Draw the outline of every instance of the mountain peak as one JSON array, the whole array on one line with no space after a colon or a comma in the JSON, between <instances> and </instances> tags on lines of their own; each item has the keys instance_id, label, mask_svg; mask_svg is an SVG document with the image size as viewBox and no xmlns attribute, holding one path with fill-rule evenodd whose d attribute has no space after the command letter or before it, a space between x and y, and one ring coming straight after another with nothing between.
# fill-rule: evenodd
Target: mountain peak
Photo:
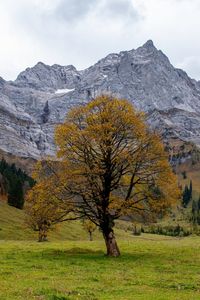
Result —
<instances>
[{"instance_id":1,"label":"mountain peak","mask_svg":"<svg viewBox=\"0 0 200 300\"><path fill-rule=\"evenodd\" d=\"M49 66L44 63L40 61L32 68L42 67L46 67L44 68L49 67Z\"/></svg>"},{"instance_id":2,"label":"mountain peak","mask_svg":"<svg viewBox=\"0 0 200 300\"><path fill-rule=\"evenodd\" d=\"M143 46L144 47L155 47L153 41L151 39L147 41Z\"/></svg>"}]
</instances>

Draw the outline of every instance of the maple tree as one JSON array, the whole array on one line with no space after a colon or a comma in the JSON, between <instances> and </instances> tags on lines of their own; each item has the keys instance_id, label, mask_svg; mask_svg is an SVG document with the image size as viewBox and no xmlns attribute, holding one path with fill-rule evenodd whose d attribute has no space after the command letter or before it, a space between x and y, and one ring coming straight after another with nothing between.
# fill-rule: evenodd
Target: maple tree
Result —
<instances>
[{"instance_id":1,"label":"maple tree","mask_svg":"<svg viewBox=\"0 0 200 300\"><path fill-rule=\"evenodd\" d=\"M108 256L119 256L120 252L116 240L113 228L116 220L124 215L145 213L154 214L163 213L175 203L180 196L180 192L177 186L177 181L168 162L168 156L165 152L159 136L155 133L151 132L145 122L145 114L136 111L132 105L126 100L122 100L107 95L98 97L85 105L74 108L68 113L65 122L56 128L55 141L58 148L57 153L58 166L49 161L42 167L38 171L42 179L48 171L53 176L60 194L59 198L61 202L73 207L74 213L80 217L86 218L100 228L104 238Z\"/></svg>"},{"instance_id":2,"label":"maple tree","mask_svg":"<svg viewBox=\"0 0 200 300\"><path fill-rule=\"evenodd\" d=\"M40 242L47 241L47 237L49 230L54 228L56 224L60 223L66 220L67 216L72 212L72 208L68 205L66 208L66 205L61 203L59 196L59 190L55 184L55 178L52 176L48 176L44 179L42 179L30 190L29 190L26 196L26 200L25 211L26 217L25 221L27 225L35 231L38 231L38 241ZM34 177L38 179L37 175Z\"/></svg>"},{"instance_id":3,"label":"maple tree","mask_svg":"<svg viewBox=\"0 0 200 300\"><path fill-rule=\"evenodd\" d=\"M83 227L85 230L89 235L90 242L91 241L93 240L93 233L96 229L96 225L91 221L87 219L84 219L83 222Z\"/></svg>"}]
</instances>

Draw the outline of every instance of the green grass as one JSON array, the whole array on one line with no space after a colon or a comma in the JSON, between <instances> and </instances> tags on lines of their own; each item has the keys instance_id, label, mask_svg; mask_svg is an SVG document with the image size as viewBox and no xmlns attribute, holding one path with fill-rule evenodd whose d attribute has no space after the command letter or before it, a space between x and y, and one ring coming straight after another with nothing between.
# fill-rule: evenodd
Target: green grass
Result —
<instances>
[{"instance_id":1,"label":"green grass","mask_svg":"<svg viewBox=\"0 0 200 300\"><path fill-rule=\"evenodd\" d=\"M85 241L48 242L42 244L34 242L18 241L8 241L0 242L0 300L28 299L63 300L77 299L92 300L103 299L107 300L111 299L158 300L167 300L172 299L177 300L200 299L200 239L193 237L182 239L168 238L148 235L144 235L140 237L131 237L127 241L120 239L119 243L122 253L121 258L108 258L104 256L104 244L100 241L89 242Z\"/></svg>"},{"instance_id":2,"label":"green grass","mask_svg":"<svg viewBox=\"0 0 200 300\"><path fill-rule=\"evenodd\" d=\"M135 237L129 233L116 228L116 234L122 255L118 258L108 258L104 255L105 251L105 246L100 233L96 230L94 242L89 242L87 234L82 228L80 222L72 222L64 224L51 234L47 243L36 243L37 235L25 227L23 211L17 210L0 202L0 300L73 300L77 299L84 300L108 300L112 299L119 300L177 300L200 299L200 237L191 237L179 239L168 237L144 234L139 237Z\"/></svg>"}]
</instances>

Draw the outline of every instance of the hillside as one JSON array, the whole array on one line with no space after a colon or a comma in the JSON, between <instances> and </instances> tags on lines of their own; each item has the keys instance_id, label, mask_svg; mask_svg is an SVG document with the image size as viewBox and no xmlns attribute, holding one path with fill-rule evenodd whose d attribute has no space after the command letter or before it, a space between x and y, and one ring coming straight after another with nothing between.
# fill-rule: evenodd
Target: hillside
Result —
<instances>
[{"instance_id":1,"label":"hillside","mask_svg":"<svg viewBox=\"0 0 200 300\"><path fill-rule=\"evenodd\" d=\"M34 232L27 227L25 221L25 216L24 211L15 208L7 205L5 201L0 200L0 240L28 240L37 241L37 232ZM87 232L83 228L81 222L77 221L69 221L71 222L66 222L58 225L55 230L51 231L49 234L49 241L80 240L88 240L89 238ZM116 235L120 238L127 237L131 235L122 230L116 228ZM94 239L102 239L101 233L96 230L94 234Z\"/></svg>"},{"instance_id":2,"label":"hillside","mask_svg":"<svg viewBox=\"0 0 200 300\"><path fill-rule=\"evenodd\" d=\"M185 185L189 185L191 180L193 185L193 199L198 199L200 194L200 150L195 144L188 142L181 141L180 139L172 139L166 140L165 138L164 142L166 150L169 154L169 160L172 167L177 175L178 179L179 186L184 190Z\"/></svg>"}]
</instances>

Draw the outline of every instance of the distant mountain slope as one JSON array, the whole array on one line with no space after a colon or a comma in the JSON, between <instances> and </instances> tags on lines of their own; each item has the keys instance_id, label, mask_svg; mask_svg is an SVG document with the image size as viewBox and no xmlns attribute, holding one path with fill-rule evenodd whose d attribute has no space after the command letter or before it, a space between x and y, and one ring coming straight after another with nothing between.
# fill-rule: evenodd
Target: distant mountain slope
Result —
<instances>
[{"instance_id":1,"label":"distant mountain slope","mask_svg":"<svg viewBox=\"0 0 200 300\"><path fill-rule=\"evenodd\" d=\"M28 68L20 74L14 82L4 80L0 77L0 150L21 157L39 158L43 155L54 153L53 133L55 125L63 121L68 109L80 103L84 103L102 93L111 93L119 97L129 99L140 110L147 112L150 125L162 131L165 136L174 137L200 145L200 83L191 78L183 71L173 67L168 59L161 51L156 49L152 41L149 41L135 50L121 52L117 54L110 54L85 70L79 71L73 66L46 65L40 62L32 68Z\"/></svg>"}]
</instances>

